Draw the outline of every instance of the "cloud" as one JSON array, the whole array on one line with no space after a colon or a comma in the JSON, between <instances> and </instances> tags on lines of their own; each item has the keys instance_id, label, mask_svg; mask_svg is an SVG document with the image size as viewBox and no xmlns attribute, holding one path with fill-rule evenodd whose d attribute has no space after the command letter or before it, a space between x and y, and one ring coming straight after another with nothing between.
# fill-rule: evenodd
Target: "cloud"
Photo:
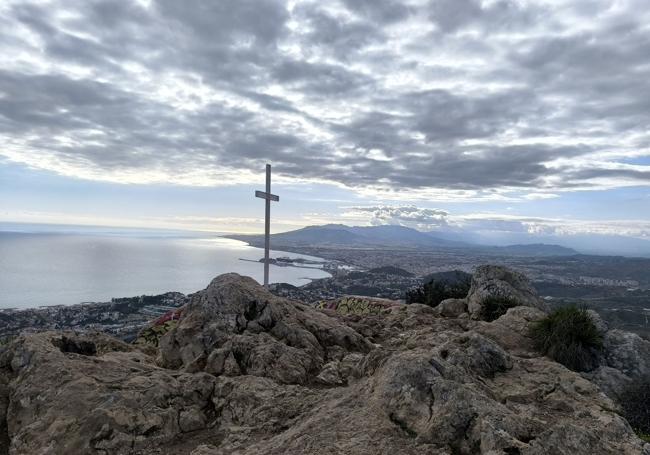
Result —
<instances>
[{"instance_id":1,"label":"cloud","mask_svg":"<svg viewBox=\"0 0 650 455\"><path fill-rule=\"evenodd\" d=\"M532 24L534 17L543 12L532 1L526 4L526 8L522 7L522 3L512 0L483 1L479 0L430 0L429 5L429 12L430 18L437 28L444 33L456 32L466 27L471 26L482 28L484 33L491 33L514 29L519 30Z\"/></svg>"},{"instance_id":2,"label":"cloud","mask_svg":"<svg viewBox=\"0 0 650 455\"><path fill-rule=\"evenodd\" d=\"M362 17L381 24L388 24L401 21L408 17L410 13L409 9L401 0L343 0L343 4L350 10Z\"/></svg>"},{"instance_id":3,"label":"cloud","mask_svg":"<svg viewBox=\"0 0 650 455\"><path fill-rule=\"evenodd\" d=\"M447 225L448 212L438 209L419 208L413 205L405 206L357 206L348 208L353 212L370 215L369 223L373 225L394 224L410 226L425 227L429 229Z\"/></svg>"},{"instance_id":4,"label":"cloud","mask_svg":"<svg viewBox=\"0 0 650 455\"><path fill-rule=\"evenodd\" d=\"M650 132L646 129L650 107L648 13L640 0L616 1L568 0L549 3L507 0L314 1L254 0L125 2L114 0L54 0L50 2L6 1L0 7L0 157L79 178L135 183L163 182L190 185L222 185L250 182L267 161L273 163L280 182L327 182L353 189L363 195L408 194L415 199L508 199L524 192L534 199L568 191L650 185L649 165L625 163L632 157L650 157Z\"/></svg>"},{"instance_id":5,"label":"cloud","mask_svg":"<svg viewBox=\"0 0 650 455\"><path fill-rule=\"evenodd\" d=\"M622 236L640 239L650 239L650 220L601 220L531 217L490 213L476 213L454 214L444 210L418 207L414 205L392 206L348 206L342 218L358 223L377 225L396 224L442 234L453 234L459 239L482 242L489 242L495 239L499 239L506 243L547 241L551 238L566 238L589 235Z\"/></svg>"}]
</instances>

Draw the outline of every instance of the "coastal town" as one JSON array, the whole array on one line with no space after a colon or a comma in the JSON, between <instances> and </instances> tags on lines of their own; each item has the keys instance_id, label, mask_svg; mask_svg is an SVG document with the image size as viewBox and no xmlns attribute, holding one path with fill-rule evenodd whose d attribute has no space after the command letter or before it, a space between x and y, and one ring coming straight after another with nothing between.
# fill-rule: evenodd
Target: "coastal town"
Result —
<instances>
[{"instance_id":1,"label":"coastal town","mask_svg":"<svg viewBox=\"0 0 650 455\"><path fill-rule=\"evenodd\" d=\"M328 272L332 277L315 280L300 287L285 283L271 283L269 289L276 295L314 305L344 296L366 296L402 301L407 291L422 284L440 272L455 270L472 273L476 264L487 263L504 264L527 274L539 292L552 307L573 303L593 307L614 325L650 338L650 276L637 263L649 260L587 256L576 256L560 258L540 258L483 256L465 251L426 251L374 249L293 248L294 252L320 257L322 261L298 259L282 256L271 259L274 264L286 267L318 267ZM190 301L191 295L171 292L160 295L115 298L111 301L25 309L0 309L0 340L9 338L24 330L35 331L55 329L96 330L108 333L126 341L134 340L141 329L154 320L181 307Z\"/></svg>"},{"instance_id":2,"label":"coastal town","mask_svg":"<svg viewBox=\"0 0 650 455\"><path fill-rule=\"evenodd\" d=\"M8 339L23 331L30 332L49 330L66 330L99 331L107 333L125 341L133 341L141 329L151 321L188 303L190 297L176 292L171 292L155 296L144 296L124 298L115 298L108 302L100 302L77 304L66 306L62 305L19 310L15 309L0 309L0 341Z\"/></svg>"}]
</instances>

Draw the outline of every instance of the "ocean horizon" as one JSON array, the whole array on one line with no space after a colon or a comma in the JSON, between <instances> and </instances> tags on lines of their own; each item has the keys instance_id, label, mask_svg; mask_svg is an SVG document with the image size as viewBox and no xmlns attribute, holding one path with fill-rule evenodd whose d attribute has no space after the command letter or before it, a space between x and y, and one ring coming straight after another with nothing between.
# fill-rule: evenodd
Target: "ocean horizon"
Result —
<instances>
[{"instance_id":1,"label":"ocean horizon","mask_svg":"<svg viewBox=\"0 0 650 455\"><path fill-rule=\"evenodd\" d=\"M120 228L93 226L49 225L14 223L0 223L0 309L15 308L19 309L107 301L113 298L160 294L174 291L188 294L205 288L213 278L221 274L232 272L250 276L260 283L263 278L263 264L256 261L263 257L264 251L242 242L221 237L217 234L188 231L135 228ZM319 268L281 267L270 265L270 282L283 282L299 286L315 279L329 277L329 273ZM322 259L311 256L272 250L271 257L283 256L316 260Z\"/></svg>"}]
</instances>

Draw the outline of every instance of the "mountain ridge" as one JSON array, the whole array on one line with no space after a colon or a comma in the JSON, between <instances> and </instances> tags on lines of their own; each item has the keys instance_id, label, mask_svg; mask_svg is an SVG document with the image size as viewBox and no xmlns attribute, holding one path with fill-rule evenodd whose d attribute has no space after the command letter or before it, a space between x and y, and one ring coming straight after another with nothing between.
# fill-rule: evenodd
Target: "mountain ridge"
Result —
<instances>
[{"instance_id":1,"label":"mountain ridge","mask_svg":"<svg viewBox=\"0 0 650 455\"><path fill-rule=\"evenodd\" d=\"M310 225L296 230L271 235L271 241L274 248L285 246L298 247L360 247L430 249L471 249L488 254L520 256L567 256L579 254L576 250L558 245L542 243L520 244L501 246L484 245L445 239L437 236L433 233L419 231L409 227L396 225L360 226L349 226L342 224ZM264 246L264 235L246 234L244 235L228 235L224 237L244 241L255 246Z\"/></svg>"}]
</instances>

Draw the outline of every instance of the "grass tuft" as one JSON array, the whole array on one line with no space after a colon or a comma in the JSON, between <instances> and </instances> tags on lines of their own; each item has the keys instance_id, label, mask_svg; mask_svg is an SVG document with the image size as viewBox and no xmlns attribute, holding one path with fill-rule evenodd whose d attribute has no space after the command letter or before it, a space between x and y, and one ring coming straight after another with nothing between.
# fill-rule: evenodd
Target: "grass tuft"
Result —
<instances>
[{"instance_id":1,"label":"grass tuft","mask_svg":"<svg viewBox=\"0 0 650 455\"><path fill-rule=\"evenodd\" d=\"M576 371L590 371L597 367L599 354L602 347L602 338L586 309L572 305L557 309L540 321L532 326L531 335L538 350L570 369Z\"/></svg>"}]
</instances>

